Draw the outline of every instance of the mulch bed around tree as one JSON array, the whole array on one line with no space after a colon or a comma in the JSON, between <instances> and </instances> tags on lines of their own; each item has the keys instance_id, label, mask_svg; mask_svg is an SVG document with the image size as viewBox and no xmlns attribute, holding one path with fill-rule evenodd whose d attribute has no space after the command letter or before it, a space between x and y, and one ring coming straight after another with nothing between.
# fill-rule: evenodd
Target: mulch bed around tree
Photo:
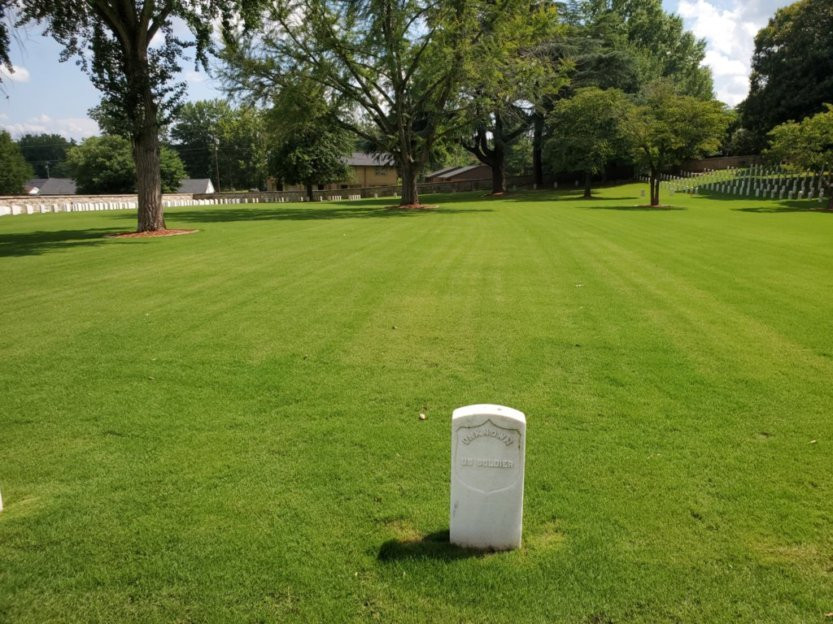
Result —
<instances>
[{"instance_id":1,"label":"mulch bed around tree","mask_svg":"<svg viewBox=\"0 0 833 624\"><path fill-rule=\"evenodd\" d=\"M411 204L403 205L388 206L386 210L415 211L429 211L437 208L437 205Z\"/></svg>"},{"instance_id":2,"label":"mulch bed around tree","mask_svg":"<svg viewBox=\"0 0 833 624\"><path fill-rule=\"evenodd\" d=\"M162 230L139 232L129 232L114 234L108 234L107 237L112 238L140 238L161 237L165 237L190 234L200 231L196 229L162 229Z\"/></svg>"}]
</instances>

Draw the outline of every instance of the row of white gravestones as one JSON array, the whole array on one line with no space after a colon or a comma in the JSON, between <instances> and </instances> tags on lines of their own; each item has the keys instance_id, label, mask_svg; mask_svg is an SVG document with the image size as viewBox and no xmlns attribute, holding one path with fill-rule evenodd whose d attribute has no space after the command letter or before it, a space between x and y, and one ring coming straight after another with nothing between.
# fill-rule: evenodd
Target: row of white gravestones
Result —
<instances>
[{"instance_id":1,"label":"row of white gravestones","mask_svg":"<svg viewBox=\"0 0 833 624\"><path fill-rule=\"evenodd\" d=\"M334 195L326 196L322 195L318 197L319 201L330 201L353 200L359 200L363 197L359 194L355 194L353 195ZM377 197L378 195L377 193L372 196Z\"/></svg>"},{"instance_id":2,"label":"row of white gravestones","mask_svg":"<svg viewBox=\"0 0 833 624\"><path fill-rule=\"evenodd\" d=\"M135 210L138 202L134 201L84 202L35 203L0 205L0 216L13 216L27 214L70 212L105 211L114 210ZM290 196L273 199L258 197L199 199L175 199L163 200L162 204L164 208L177 207L261 203L304 202L305 198L300 194L296 196ZM361 196L350 196L353 199Z\"/></svg>"},{"instance_id":3,"label":"row of white gravestones","mask_svg":"<svg viewBox=\"0 0 833 624\"><path fill-rule=\"evenodd\" d=\"M694 174L689 172L678 176L663 174L661 180L671 192L698 192L702 190L734 195L771 199L813 199L824 200L824 178L829 174L823 171L815 174L805 172L796 174L781 167L765 167L761 165L754 165L748 168L738 169L733 168L717 171L706 171Z\"/></svg>"}]
</instances>

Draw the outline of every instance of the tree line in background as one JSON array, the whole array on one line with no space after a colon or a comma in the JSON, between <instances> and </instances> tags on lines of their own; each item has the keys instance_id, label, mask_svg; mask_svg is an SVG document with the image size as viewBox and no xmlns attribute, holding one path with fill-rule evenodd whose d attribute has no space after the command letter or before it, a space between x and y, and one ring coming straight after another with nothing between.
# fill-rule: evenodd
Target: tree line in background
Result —
<instances>
[{"instance_id":1,"label":"tree line in background","mask_svg":"<svg viewBox=\"0 0 833 624\"><path fill-rule=\"evenodd\" d=\"M704 65L705 43L684 30L681 18L663 12L660 0L576 0L548 3L525 0L355 0L346 4L320 0L224 0L127 4L110 0L34 0L18 6L20 23L38 21L80 61L104 96L95 116L104 131L124 137L131 152L139 198L139 230L165 227L161 206L163 143L166 139L190 177L212 177L216 188L256 188L269 176L308 187L340 179L345 173L343 156L353 149L388 155L402 177L402 205L419 204L416 182L426 168L469 159L491 167L493 193L505 192L507 170L529 171L536 183L561 170L583 174L588 196L591 179L612 162L631 163L651 174L651 205L659 203L659 176L691 157L716 153L761 152L772 139L771 157L788 154L798 163L828 162L822 157L799 159L797 149L831 150L824 123L773 131L780 124L822 113L824 102L833 101L833 6L826 0L803 0L778 11L757 37L750 94L737 111L729 111L714 99L710 72ZM222 59L220 77L241 106L215 101L182 104L185 85L174 81L186 47L173 30L174 18L188 26L194 38L194 60L206 68L213 22L221 24L222 44L212 50ZM0 30L0 63L7 63L8 30ZM0 15L14 3L0 0Z\"/></svg>"}]
</instances>

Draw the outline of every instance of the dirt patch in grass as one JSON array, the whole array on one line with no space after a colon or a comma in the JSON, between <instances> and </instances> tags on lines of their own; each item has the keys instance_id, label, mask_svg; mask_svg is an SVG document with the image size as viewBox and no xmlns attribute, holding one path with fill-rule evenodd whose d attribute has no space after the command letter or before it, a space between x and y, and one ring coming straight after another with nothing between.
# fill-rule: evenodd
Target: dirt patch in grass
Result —
<instances>
[{"instance_id":1,"label":"dirt patch in grass","mask_svg":"<svg viewBox=\"0 0 833 624\"><path fill-rule=\"evenodd\" d=\"M194 229L164 229L160 230L139 232L127 232L115 234L108 234L107 238L140 238L163 237L191 234L198 232L200 230Z\"/></svg>"},{"instance_id":2,"label":"dirt patch in grass","mask_svg":"<svg viewBox=\"0 0 833 624\"><path fill-rule=\"evenodd\" d=\"M566 540L566 536L558 525L556 521L551 521L533 529L527 537L525 542L525 546L535 550L539 549L556 548L563 544Z\"/></svg>"}]
</instances>

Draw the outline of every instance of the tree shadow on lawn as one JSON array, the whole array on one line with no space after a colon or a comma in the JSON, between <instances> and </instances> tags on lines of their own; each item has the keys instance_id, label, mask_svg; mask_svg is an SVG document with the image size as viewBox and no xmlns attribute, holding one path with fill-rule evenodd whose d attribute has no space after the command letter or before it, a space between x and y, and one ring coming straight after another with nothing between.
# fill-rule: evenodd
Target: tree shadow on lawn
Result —
<instances>
[{"instance_id":1,"label":"tree shadow on lawn","mask_svg":"<svg viewBox=\"0 0 833 624\"><path fill-rule=\"evenodd\" d=\"M40 231L9 234L0 234L0 257L38 255L51 251L82 246L94 246L109 242L105 235L118 233L123 230L116 228L98 228L96 229L74 230Z\"/></svg>"},{"instance_id":2,"label":"tree shadow on lawn","mask_svg":"<svg viewBox=\"0 0 833 624\"><path fill-rule=\"evenodd\" d=\"M635 205L629 206L617 205L613 206L595 205L593 206L586 206L587 209L594 210L634 211L651 212L684 211L688 209L679 206L663 205L655 207L647 205Z\"/></svg>"},{"instance_id":3,"label":"tree shadow on lawn","mask_svg":"<svg viewBox=\"0 0 833 624\"><path fill-rule=\"evenodd\" d=\"M531 203L535 202L550 203L566 201L586 202L607 201L639 201L639 197L634 195L626 196L594 196L588 200L583 197L583 190L577 192L571 189L567 191L547 189L539 190L526 190L510 191L500 196L492 196L487 191L464 192L448 194L426 194L421 196L422 200L429 204L439 204L441 208L443 204L456 203L468 203L497 201Z\"/></svg>"},{"instance_id":4,"label":"tree shadow on lawn","mask_svg":"<svg viewBox=\"0 0 833 624\"><path fill-rule=\"evenodd\" d=\"M756 214L804 213L810 213L833 214L833 211L825 210L825 204L812 200L782 201L775 205L767 206L760 206L740 208L734 208L731 210Z\"/></svg>"},{"instance_id":5,"label":"tree shadow on lawn","mask_svg":"<svg viewBox=\"0 0 833 624\"><path fill-rule=\"evenodd\" d=\"M378 561L385 562L405 560L432 559L446 561L451 561L470 558L479 558L487 556L492 553L485 551L460 547L449 543L449 530L443 530L426 535L419 539L393 539L386 542L380 547L377 557Z\"/></svg>"},{"instance_id":6,"label":"tree shadow on lawn","mask_svg":"<svg viewBox=\"0 0 833 624\"><path fill-rule=\"evenodd\" d=\"M698 195L710 200L723 202L729 204L748 204L742 207L730 208L734 211L758 214L803 213L833 213L824 209L826 204L815 199L789 200L743 197L712 192L702 192ZM759 205L747 206L754 203Z\"/></svg>"},{"instance_id":7,"label":"tree shadow on lawn","mask_svg":"<svg viewBox=\"0 0 833 624\"><path fill-rule=\"evenodd\" d=\"M183 221L191 223L285 220L295 221L373 218L403 218L434 214L439 215L472 213L477 212L492 212L487 209L449 209L441 206L427 210L413 210L390 208L391 200L384 201L374 200L374 204L363 204L346 207L342 206L331 206L319 207L315 206L292 208L288 207L274 208L259 208L255 206L248 208L220 208L203 210L171 211L165 215L173 221Z\"/></svg>"}]
</instances>

